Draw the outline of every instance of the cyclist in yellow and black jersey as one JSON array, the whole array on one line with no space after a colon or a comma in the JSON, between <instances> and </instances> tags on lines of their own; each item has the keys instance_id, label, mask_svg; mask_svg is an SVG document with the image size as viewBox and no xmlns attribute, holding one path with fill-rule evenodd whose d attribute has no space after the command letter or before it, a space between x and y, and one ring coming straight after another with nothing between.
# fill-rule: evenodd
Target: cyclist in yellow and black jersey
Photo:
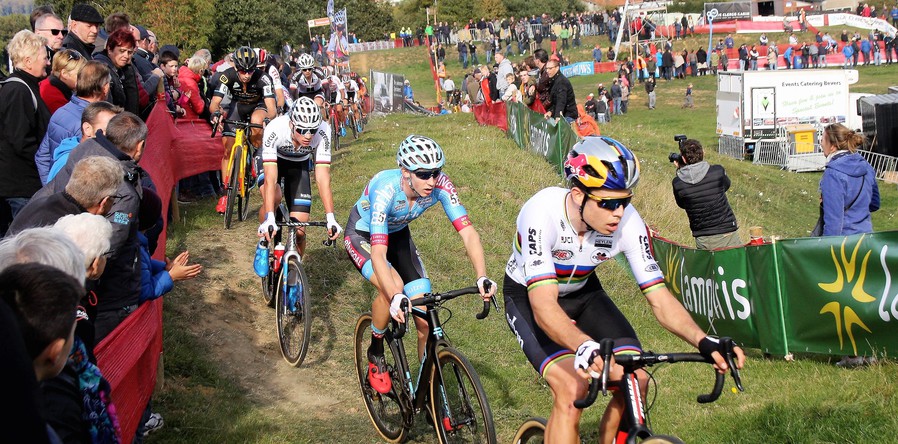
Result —
<instances>
[{"instance_id":1,"label":"cyclist in yellow and black jersey","mask_svg":"<svg viewBox=\"0 0 898 444\"><path fill-rule=\"evenodd\" d=\"M247 121L260 125L277 116L277 106L272 79L264 71L257 68L258 60L255 52L252 48L244 46L237 49L233 55L234 66L219 74L220 85L214 93L209 109L212 115L211 124L216 125L222 117L221 102L228 93L232 98L231 105L225 119ZM231 125L224 124L222 134L224 149L221 174L224 185L229 182L227 167L228 157L234 142L235 131ZM257 147L261 145L262 130L253 128L249 136L252 144ZM216 208L219 213L224 213L226 206L226 193L221 198Z\"/></svg>"}]
</instances>

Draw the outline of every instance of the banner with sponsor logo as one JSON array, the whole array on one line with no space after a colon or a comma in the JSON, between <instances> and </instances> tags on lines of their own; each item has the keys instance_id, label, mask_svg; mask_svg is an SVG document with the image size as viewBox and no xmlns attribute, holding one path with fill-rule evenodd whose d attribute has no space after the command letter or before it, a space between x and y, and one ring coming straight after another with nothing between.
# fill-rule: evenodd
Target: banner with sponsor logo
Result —
<instances>
[{"instance_id":1,"label":"banner with sponsor logo","mask_svg":"<svg viewBox=\"0 0 898 444\"><path fill-rule=\"evenodd\" d=\"M564 120L557 121L553 119L547 120L542 114L532 111L521 103L509 102L506 106L506 116L508 127L507 134L521 147L542 155L552 165L560 172L565 158L570 148L580 139Z\"/></svg>"},{"instance_id":2,"label":"banner with sponsor logo","mask_svg":"<svg viewBox=\"0 0 898 444\"><path fill-rule=\"evenodd\" d=\"M898 271L898 230L871 234L782 240L771 244L711 252L682 247L658 238L652 239L656 257L665 275L667 286L689 311L696 322L711 334L730 336L747 346L759 348L764 352L783 355L795 352L834 355L864 355L879 354L898 347L898 284L892 285L891 271Z\"/></svg>"},{"instance_id":3,"label":"banner with sponsor logo","mask_svg":"<svg viewBox=\"0 0 898 444\"><path fill-rule=\"evenodd\" d=\"M359 52L379 50L391 49L395 48L395 41L376 41L372 42L368 42L352 43L348 44L347 48L349 53L354 53Z\"/></svg>"},{"instance_id":4,"label":"banner with sponsor logo","mask_svg":"<svg viewBox=\"0 0 898 444\"><path fill-rule=\"evenodd\" d=\"M561 67L561 72L564 76L569 78L575 76L580 76L591 75L595 74L594 62L580 62L567 65Z\"/></svg>"},{"instance_id":5,"label":"banner with sponsor logo","mask_svg":"<svg viewBox=\"0 0 898 444\"><path fill-rule=\"evenodd\" d=\"M734 1L732 2L724 2L704 3L704 17L709 18L716 22L722 21L743 20L751 20L751 1Z\"/></svg>"},{"instance_id":6,"label":"banner with sponsor logo","mask_svg":"<svg viewBox=\"0 0 898 444\"><path fill-rule=\"evenodd\" d=\"M374 71L370 71L369 76L369 93L373 100L374 104L374 111L384 113L403 112L404 108L403 90L405 78L401 75Z\"/></svg>"}]
</instances>

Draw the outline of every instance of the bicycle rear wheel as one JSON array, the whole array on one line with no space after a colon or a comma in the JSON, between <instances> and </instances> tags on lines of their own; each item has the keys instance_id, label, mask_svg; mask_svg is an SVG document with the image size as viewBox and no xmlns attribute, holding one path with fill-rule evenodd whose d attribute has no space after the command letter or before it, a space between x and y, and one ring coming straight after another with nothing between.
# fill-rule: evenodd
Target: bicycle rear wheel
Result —
<instances>
[{"instance_id":1,"label":"bicycle rear wheel","mask_svg":"<svg viewBox=\"0 0 898 444\"><path fill-rule=\"evenodd\" d=\"M684 442L678 438L673 436L663 435L656 435L643 441L642 440L642 444L684 444Z\"/></svg>"},{"instance_id":2,"label":"bicycle rear wheel","mask_svg":"<svg viewBox=\"0 0 898 444\"><path fill-rule=\"evenodd\" d=\"M542 444L544 441L544 437L547 420L545 418L533 417L526 420L518 429L511 444Z\"/></svg>"},{"instance_id":3,"label":"bicycle rear wheel","mask_svg":"<svg viewBox=\"0 0 898 444\"><path fill-rule=\"evenodd\" d=\"M238 188L239 184L239 173L241 169L240 162L242 147L235 148L235 150L231 168L229 181L228 185L226 205L224 224L226 229L230 229L231 228L235 205L238 205L237 201L239 200L239 192Z\"/></svg>"},{"instance_id":4,"label":"bicycle rear wheel","mask_svg":"<svg viewBox=\"0 0 898 444\"><path fill-rule=\"evenodd\" d=\"M439 442L444 444L455 443L496 443L497 441L493 420L484 389L474 368L460 352L450 346L438 350L438 360L443 378L441 382L435 366L431 375L430 400Z\"/></svg>"},{"instance_id":5,"label":"bicycle rear wheel","mask_svg":"<svg viewBox=\"0 0 898 444\"><path fill-rule=\"evenodd\" d=\"M276 311L278 335L283 358L294 367L300 366L306 355L311 335L311 302L306 278L300 263L296 257L290 257L281 271L277 289L276 304Z\"/></svg>"},{"instance_id":6,"label":"bicycle rear wheel","mask_svg":"<svg viewBox=\"0 0 898 444\"><path fill-rule=\"evenodd\" d=\"M394 386L390 393L380 394L372 388L368 380L368 365L367 350L371 340L371 326L372 320L371 313L364 313L358 319L354 334L355 363L359 384L369 417L380 435L385 440L392 443L404 442L410 429L405 424L402 408L397 397L396 378L393 376ZM389 371L392 377L395 371L395 359L390 352L385 354Z\"/></svg>"},{"instance_id":7,"label":"bicycle rear wheel","mask_svg":"<svg viewBox=\"0 0 898 444\"><path fill-rule=\"evenodd\" d=\"M268 307L275 307L275 298L277 291L280 273L275 273L275 265L277 260L274 254L274 247L280 241L279 232L278 231L269 243L268 268L269 271L267 276L261 278L262 293L264 301Z\"/></svg>"}]
</instances>

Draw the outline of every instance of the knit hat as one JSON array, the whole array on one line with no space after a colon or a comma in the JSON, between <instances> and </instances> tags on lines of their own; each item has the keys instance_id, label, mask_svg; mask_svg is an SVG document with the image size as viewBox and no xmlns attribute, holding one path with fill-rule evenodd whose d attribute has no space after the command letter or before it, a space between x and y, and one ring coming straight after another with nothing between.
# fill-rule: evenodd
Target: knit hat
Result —
<instances>
[{"instance_id":1,"label":"knit hat","mask_svg":"<svg viewBox=\"0 0 898 444\"><path fill-rule=\"evenodd\" d=\"M73 5L70 15L70 18L76 21L95 24L103 24L105 21L98 11L91 5L83 3Z\"/></svg>"}]
</instances>

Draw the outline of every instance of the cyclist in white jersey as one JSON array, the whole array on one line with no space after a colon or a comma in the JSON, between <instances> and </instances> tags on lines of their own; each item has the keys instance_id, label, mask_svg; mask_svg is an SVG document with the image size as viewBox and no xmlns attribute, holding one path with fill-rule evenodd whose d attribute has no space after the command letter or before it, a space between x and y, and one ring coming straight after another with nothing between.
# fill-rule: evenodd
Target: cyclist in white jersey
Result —
<instances>
[{"instance_id":1,"label":"cyclist in white jersey","mask_svg":"<svg viewBox=\"0 0 898 444\"><path fill-rule=\"evenodd\" d=\"M594 271L598 265L621 253L625 255L634 276L659 323L665 328L697 348L703 355L712 357L718 372L727 371L727 365L718 350L718 342L704 333L664 284L664 278L653 256L649 233L640 215L630 202L639 177L639 164L633 152L609 137L587 137L573 146L564 164L565 175L571 183L570 188L551 187L540 191L525 203L517 219L517 231L512 254L507 264L503 290L507 322L531 364L548 381L554 401L545 434L547 442L579 443L578 430L581 411L573 406L574 400L585 398L588 377L602 371L602 359L592 360L601 353L598 341L605 338L614 339L614 354L639 353L641 345L632 326L607 295ZM616 391L602 418L601 443L612 443L625 408L623 397ZM611 369L610 380L620 381L623 369L616 365ZM641 391L645 393L648 378L643 370L638 375ZM744 353L737 347L737 367L744 365Z\"/></svg>"},{"instance_id":2,"label":"cyclist in white jersey","mask_svg":"<svg viewBox=\"0 0 898 444\"><path fill-rule=\"evenodd\" d=\"M361 115L358 103L360 99L359 94L359 86L348 70L345 70L341 76L345 94L344 105L351 107L358 119Z\"/></svg>"},{"instance_id":3,"label":"cyclist in white jersey","mask_svg":"<svg viewBox=\"0 0 898 444\"><path fill-rule=\"evenodd\" d=\"M335 107L336 115L337 119L336 124L339 133L342 138L346 135L346 130L343 124L346 118L343 106L343 102L346 96L345 87L342 81L334 72L333 67L325 66L323 68L326 76L321 82L326 101Z\"/></svg>"},{"instance_id":4,"label":"cyclist in white jersey","mask_svg":"<svg viewBox=\"0 0 898 444\"><path fill-rule=\"evenodd\" d=\"M262 187L263 204L260 210L259 236L269 237L268 230L277 231L274 210L280 200L279 179L284 178L284 191L290 216L303 222L308 221L312 202L311 197L310 168L313 163L318 193L325 210L328 232L332 240L336 239L343 228L335 220L330 174L331 145L329 124L322 120L317 105L308 97L300 97L287 114L273 119L265 128L262 149L263 173L266 179ZM305 244L304 229L297 228L297 248L302 256Z\"/></svg>"},{"instance_id":5,"label":"cyclist in white jersey","mask_svg":"<svg viewBox=\"0 0 898 444\"><path fill-rule=\"evenodd\" d=\"M298 72L294 74L289 87L296 92L297 98L305 96L314 100L319 107L324 107L325 96L321 81L325 76L323 70L316 68L314 58L309 54L301 54L297 62L298 68Z\"/></svg>"}]
</instances>

